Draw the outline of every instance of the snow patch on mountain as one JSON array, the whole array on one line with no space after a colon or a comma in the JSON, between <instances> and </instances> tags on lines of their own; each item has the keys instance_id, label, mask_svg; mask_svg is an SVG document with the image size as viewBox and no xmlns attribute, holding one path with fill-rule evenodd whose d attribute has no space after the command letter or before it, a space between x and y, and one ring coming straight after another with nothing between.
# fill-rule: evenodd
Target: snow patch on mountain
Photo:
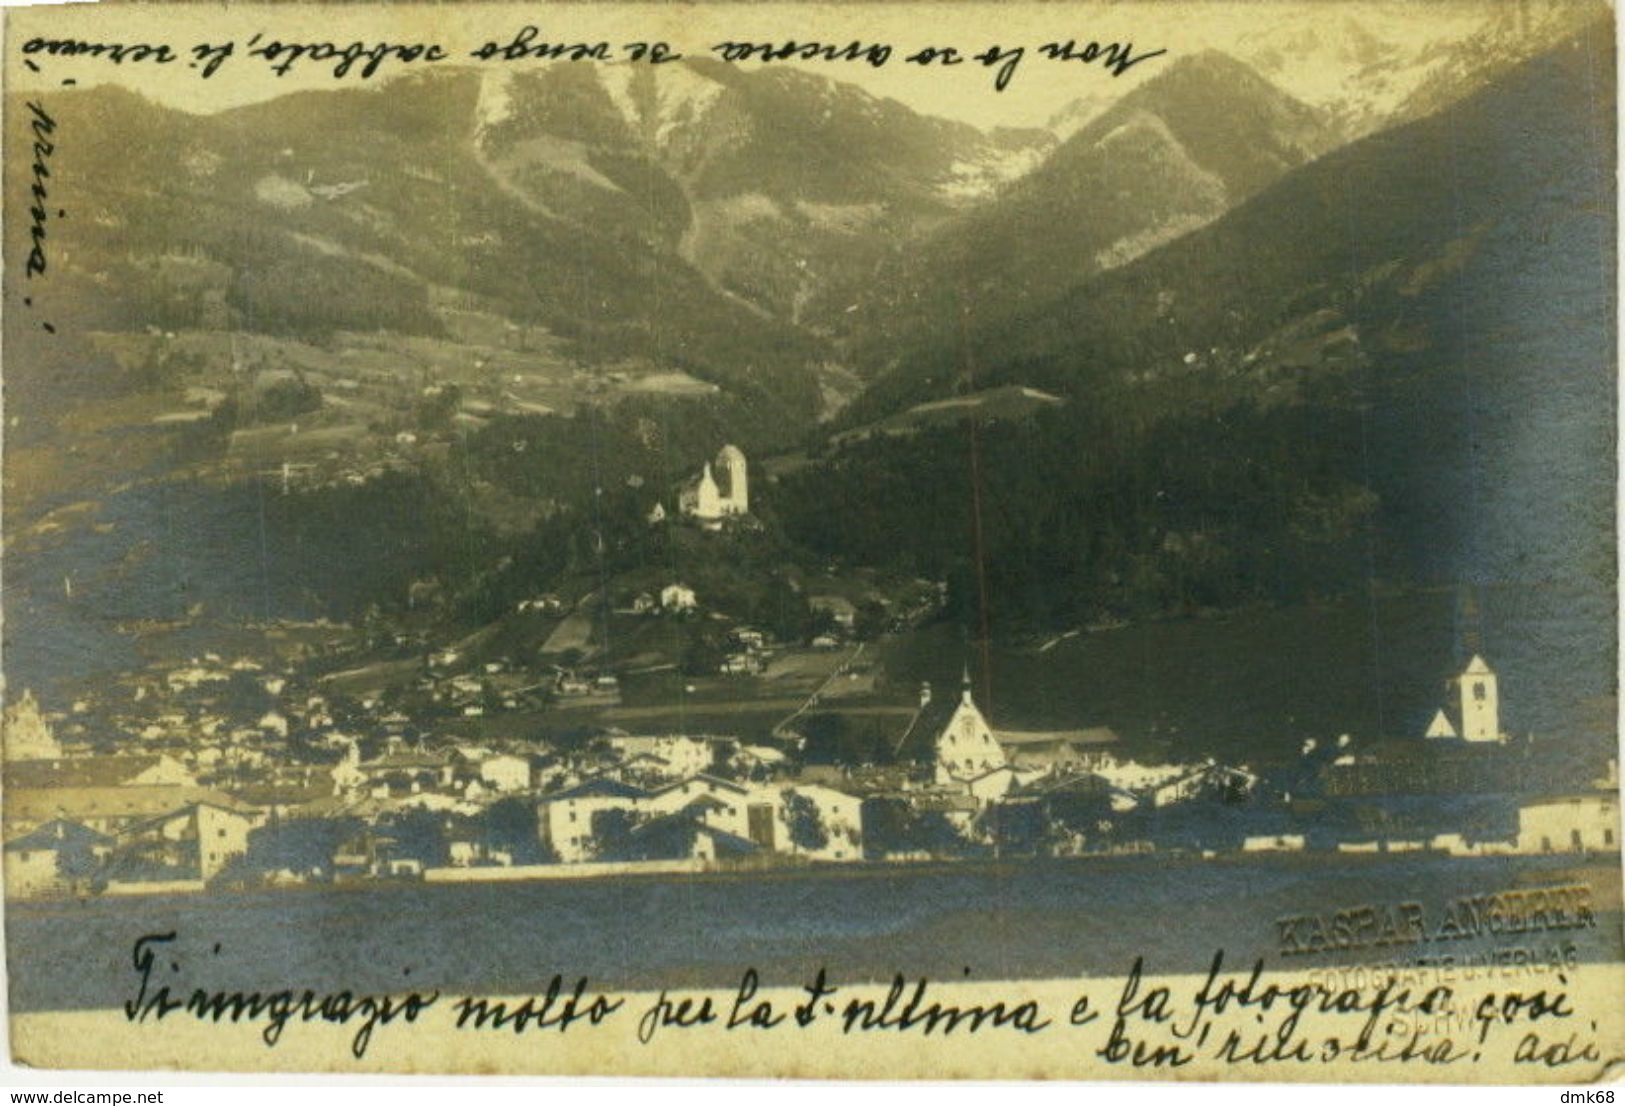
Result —
<instances>
[{"instance_id":1,"label":"snow patch on mountain","mask_svg":"<svg viewBox=\"0 0 1625 1106\"><path fill-rule=\"evenodd\" d=\"M630 130L653 142L658 150L669 145L680 129L699 125L726 90L723 85L685 65L670 65L654 69L627 64L602 66L598 72L604 88Z\"/></svg>"},{"instance_id":2,"label":"snow patch on mountain","mask_svg":"<svg viewBox=\"0 0 1625 1106\"><path fill-rule=\"evenodd\" d=\"M1110 93L1102 91L1088 93L1073 100L1051 116L1046 125L1061 143L1070 138L1110 108L1120 97L1122 93L1115 89Z\"/></svg>"},{"instance_id":3,"label":"snow patch on mountain","mask_svg":"<svg viewBox=\"0 0 1625 1106\"><path fill-rule=\"evenodd\" d=\"M1027 175L1039 166L1050 153L1048 144L1034 144L1016 149L1003 149L988 145L971 157L958 159L950 166L948 178L940 185L938 191L944 198L957 203L974 202L991 196L1005 185Z\"/></svg>"},{"instance_id":4,"label":"snow patch on mountain","mask_svg":"<svg viewBox=\"0 0 1625 1106\"><path fill-rule=\"evenodd\" d=\"M475 108L475 137L478 142L492 129L508 119L513 112L513 101L511 93L514 71L510 69L487 69L480 74L480 82Z\"/></svg>"}]
</instances>

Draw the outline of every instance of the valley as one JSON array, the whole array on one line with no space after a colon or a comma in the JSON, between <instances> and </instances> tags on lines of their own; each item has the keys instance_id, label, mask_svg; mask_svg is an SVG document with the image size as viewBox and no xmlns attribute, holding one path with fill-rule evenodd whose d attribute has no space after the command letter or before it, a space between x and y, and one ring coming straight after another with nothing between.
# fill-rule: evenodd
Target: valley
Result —
<instances>
[{"instance_id":1,"label":"valley","mask_svg":"<svg viewBox=\"0 0 1625 1106\"><path fill-rule=\"evenodd\" d=\"M56 285L83 307L71 333L7 333L8 670L17 684L73 700L105 678L238 647L250 626L302 644L261 657L356 701L389 701L482 738L559 740L602 729L749 731L835 763L895 760L925 683L944 688L968 661L1018 720L1054 725L1080 711L1148 746L1200 727L1199 753L1274 755L1304 726L1409 727L1392 710L1347 701L1226 721L1151 659L1192 654L1205 686L1292 683L1271 658L1283 632L1302 671L1337 671L1399 643L1403 679L1456 658L1464 634L1439 596L1556 595L1589 610L1606 603L1608 486L1580 462L1611 443L1607 333L1605 167L1587 156L1606 102L1594 94L1604 32L1574 16L1488 24L1422 48L1353 29L1335 49L1353 73L1334 95L1310 81L1306 60L1327 44L1304 29L1161 60L1112 102L1081 99L1045 127L980 127L928 115L803 68L693 59L656 68L582 64L404 75L380 91L299 93L198 118L109 87L53 97L77 135L51 170L76 190ZM756 481L749 517L709 531L679 511L681 491L723 443L744 449ZM1503 650L1527 687L1548 678L1512 621ZM701 597L692 617L637 604L678 583ZM1329 652L1283 624L1335 612ZM115 173L100 150L119 131L146 135ZM423 701L424 689L467 677L479 694ZM1541 703L1539 716L1581 727L1578 704ZM762 660L729 636L744 629L776 643ZM1426 93L1440 73L1453 74L1449 101ZM1470 193L1435 187L1452 173L1475 182ZM1434 613L1387 630L1411 604Z\"/></svg>"}]
</instances>

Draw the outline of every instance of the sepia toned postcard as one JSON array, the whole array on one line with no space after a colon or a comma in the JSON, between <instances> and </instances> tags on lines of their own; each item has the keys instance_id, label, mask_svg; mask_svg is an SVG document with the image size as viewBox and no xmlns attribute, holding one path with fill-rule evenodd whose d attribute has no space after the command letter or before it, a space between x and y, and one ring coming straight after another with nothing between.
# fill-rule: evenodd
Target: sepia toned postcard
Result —
<instances>
[{"instance_id":1,"label":"sepia toned postcard","mask_svg":"<svg viewBox=\"0 0 1625 1106\"><path fill-rule=\"evenodd\" d=\"M3 874L9 1049L18 1066L75 1070L1567 1084L1611 1079L1625 1053L1618 737L1615 11L1601 0L1033 3L53 4L6 11L3 48Z\"/></svg>"}]
</instances>

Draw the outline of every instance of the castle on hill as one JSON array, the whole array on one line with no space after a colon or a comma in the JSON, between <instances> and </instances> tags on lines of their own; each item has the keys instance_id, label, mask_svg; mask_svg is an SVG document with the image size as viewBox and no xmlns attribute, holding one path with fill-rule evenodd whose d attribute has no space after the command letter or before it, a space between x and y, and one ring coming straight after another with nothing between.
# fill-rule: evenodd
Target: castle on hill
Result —
<instances>
[{"instance_id":1,"label":"castle on hill","mask_svg":"<svg viewBox=\"0 0 1625 1106\"><path fill-rule=\"evenodd\" d=\"M748 514L749 507L747 462L744 453L734 445L723 445L713 461L706 463L700 474L685 482L679 493L678 503L682 515L712 527L719 525L723 519Z\"/></svg>"}]
</instances>

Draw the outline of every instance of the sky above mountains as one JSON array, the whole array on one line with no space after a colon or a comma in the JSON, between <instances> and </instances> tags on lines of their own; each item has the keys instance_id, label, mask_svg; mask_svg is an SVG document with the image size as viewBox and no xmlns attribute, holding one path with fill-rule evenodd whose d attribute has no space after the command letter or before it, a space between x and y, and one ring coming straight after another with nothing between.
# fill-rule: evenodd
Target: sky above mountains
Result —
<instances>
[{"instance_id":1,"label":"sky above mountains","mask_svg":"<svg viewBox=\"0 0 1625 1106\"><path fill-rule=\"evenodd\" d=\"M567 5L553 9L497 5L312 8L290 5L187 6L184 17L157 7L25 9L8 14L12 50L35 36L107 43L169 42L179 53L198 43L238 42L238 52L205 81L186 57L167 65L31 54L41 72L8 65L5 78L12 91L58 87L68 78L82 87L112 80L159 102L193 111L220 110L294 91L359 85L357 65L345 80L334 80L332 63L301 59L280 77L266 59L246 56L248 39L305 43L441 43L453 56L434 68L474 62L467 54L488 41L505 44L526 24L537 23L546 42L625 42L665 40L688 55L705 54L719 42L890 43L896 52L878 69L863 61L740 63L747 70L769 64L794 65L902 102L917 111L987 127L1047 125L1081 99L1098 110L1181 56L1215 48L1247 60L1292 94L1311 103L1332 102L1380 68L1397 84L1433 50L1468 37L1520 5L1469 0L1423 5L1332 0L1320 2L1141 2L1128 3L808 5L804 4L634 5ZM1136 54L1167 50L1116 78L1100 63L1052 61L1038 55L1040 45L1065 41L1132 44ZM993 47L1026 47L1005 92L994 90L995 65L921 66L902 60L922 48L947 46L971 55ZM370 83L429 67L390 60ZM557 62L483 62L486 66L524 69ZM1539 10L1565 6L1552 0L1525 0Z\"/></svg>"}]
</instances>

